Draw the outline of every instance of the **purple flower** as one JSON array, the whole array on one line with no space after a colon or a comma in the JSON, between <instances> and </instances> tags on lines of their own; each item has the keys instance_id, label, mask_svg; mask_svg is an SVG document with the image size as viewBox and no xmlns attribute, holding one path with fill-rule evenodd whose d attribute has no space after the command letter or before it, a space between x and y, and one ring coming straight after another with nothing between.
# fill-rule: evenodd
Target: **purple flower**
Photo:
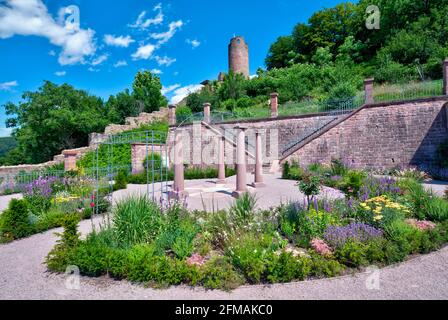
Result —
<instances>
[{"instance_id":1,"label":"purple flower","mask_svg":"<svg viewBox=\"0 0 448 320\"><path fill-rule=\"evenodd\" d=\"M339 226L332 226L328 227L324 234L325 241L335 248L343 246L347 241L367 242L376 239L380 238L384 235L382 231L364 223L352 223L345 226L337 227Z\"/></svg>"}]
</instances>

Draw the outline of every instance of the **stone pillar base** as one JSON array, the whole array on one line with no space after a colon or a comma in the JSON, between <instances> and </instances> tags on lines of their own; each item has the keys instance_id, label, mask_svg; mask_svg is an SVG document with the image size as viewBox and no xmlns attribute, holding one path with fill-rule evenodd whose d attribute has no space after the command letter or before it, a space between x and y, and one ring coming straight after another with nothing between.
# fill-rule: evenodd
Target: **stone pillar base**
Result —
<instances>
[{"instance_id":1,"label":"stone pillar base","mask_svg":"<svg viewBox=\"0 0 448 320\"><path fill-rule=\"evenodd\" d=\"M189 196L188 192L184 191L177 192L173 191L170 191L168 194L169 199L172 200L182 200L187 197Z\"/></svg>"},{"instance_id":2,"label":"stone pillar base","mask_svg":"<svg viewBox=\"0 0 448 320\"><path fill-rule=\"evenodd\" d=\"M248 193L248 191L235 191L232 193L232 197L237 199L241 198L244 194Z\"/></svg>"},{"instance_id":3,"label":"stone pillar base","mask_svg":"<svg viewBox=\"0 0 448 320\"><path fill-rule=\"evenodd\" d=\"M219 184L223 185L227 183L228 182L224 179L218 179L216 182L217 186Z\"/></svg>"},{"instance_id":4,"label":"stone pillar base","mask_svg":"<svg viewBox=\"0 0 448 320\"><path fill-rule=\"evenodd\" d=\"M255 182L251 184L252 187L257 188L262 188L266 187L266 184L262 182Z\"/></svg>"}]
</instances>

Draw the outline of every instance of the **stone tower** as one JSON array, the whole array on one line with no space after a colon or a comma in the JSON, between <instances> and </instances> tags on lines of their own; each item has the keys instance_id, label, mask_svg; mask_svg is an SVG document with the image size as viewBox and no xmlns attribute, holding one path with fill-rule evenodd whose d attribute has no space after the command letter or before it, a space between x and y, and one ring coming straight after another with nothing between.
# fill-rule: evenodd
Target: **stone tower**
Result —
<instances>
[{"instance_id":1,"label":"stone tower","mask_svg":"<svg viewBox=\"0 0 448 320\"><path fill-rule=\"evenodd\" d=\"M248 78L249 76L249 51L248 46L243 37L239 36L232 38L228 49L229 59L229 72L232 71L236 73L244 74L243 75Z\"/></svg>"}]
</instances>

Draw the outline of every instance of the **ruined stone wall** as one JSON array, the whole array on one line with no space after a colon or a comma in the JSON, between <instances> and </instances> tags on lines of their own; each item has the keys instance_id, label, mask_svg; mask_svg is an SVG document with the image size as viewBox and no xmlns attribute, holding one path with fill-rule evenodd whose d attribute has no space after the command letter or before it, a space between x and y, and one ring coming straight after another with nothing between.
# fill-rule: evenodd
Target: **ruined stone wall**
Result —
<instances>
[{"instance_id":1,"label":"ruined stone wall","mask_svg":"<svg viewBox=\"0 0 448 320\"><path fill-rule=\"evenodd\" d=\"M447 98L433 99L388 105L374 105L365 107L349 118L325 132L302 147L284 160L297 160L304 166L316 162L329 164L332 158L347 159L354 167L363 168L392 168L397 166L430 165L434 163L436 151L439 144L448 138Z\"/></svg>"},{"instance_id":2,"label":"ruined stone wall","mask_svg":"<svg viewBox=\"0 0 448 320\"><path fill-rule=\"evenodd\" d=\"M271 163L275 160L289 161L296 160L305 165L318 162L323 163L330 163L332 158L336 158L349 160L355 167L364 168L392 168L398 166L433 164L438 145L448 138L447 102L448 98L444 97L408 102L399 102L366 106L343 122L330 115L311 115L283 118L254 120L211 125L220 131L232 129L240 125L247 126L247 139L249 143L248 152L255 154L253 147L255 143L255 130L261 129L265 131L262 135L265 158L265 162ZM200 162L204 153L208 154L210 148L217 147L216 141L209 137L213 132L203 126L193 135L193 125L182 126L185 133L185 156ZM316 128L325 123L330 123L327 127L331 129L314 139L307 143L291 154L281 154L290 142L308 135L312 132L311 128ZM229 143L226 146L226 153L235 152L235 146ZM249 163L253 162L252 158L248 157ZM187 135L197 138L186 138Z\"/></svg>"},{"instance_id":3,"label":"ruined stone wall","mask_svg":"<svg viewBox=\"0 0 448 320\"><path fill-rule=\"evenodd\" d=\"M137 117L131 117L126 119L126 125L118 125L112 124L107 126L104 133L92 133L89 137L89 146L77 149L69 150L64 150L60 155L56 155L53 160L46 163L31 165L6 166L0 167L0 176L5 175L15 175L21 172L31 172L41 170L67 161L66 167L73 168L73 161L78 160L89 151L96 150L97 146L106 140L108 136L139 128L142 125L151 123L155 121L164 121L168 119L168 108L161 108L160 110L152 113L142 113ZM67 153L77 153L74 157L67 156Z\"/></svg>"}]
</instances>

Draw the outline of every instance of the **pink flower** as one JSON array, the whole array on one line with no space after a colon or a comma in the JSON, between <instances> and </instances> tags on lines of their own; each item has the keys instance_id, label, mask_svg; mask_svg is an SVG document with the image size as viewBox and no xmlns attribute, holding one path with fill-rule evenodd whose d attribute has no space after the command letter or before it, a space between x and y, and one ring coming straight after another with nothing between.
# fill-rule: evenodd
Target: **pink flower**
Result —
<instances>
[{"instance_id":1,"label":"pink flower","mask_svg":"<svg viewBox=\"0 0 448 320\"><path fill-rule=\"evenodd\" d=\"M311 241L311 247L319 254L323 256L327 256L332 254L332 250L328 244L324 241L320 239L316 238Z\"/></svg>"},{"instance_id":2,"label":"pink flower","mask_svg":"<svg viewBox=\"0 0 448 320\"><path fill-rule=\"evenodd\" d=\"M406 222L410 225L420 230L421 231L431 230L435 228L436 228L436 224L432 222L428 221L419 221L415 219L407 219Z\"/></svg>"},{"instance_id":3,"label":"pink flower","mask_svg":"<svg viewBox=\"0 0 448 320\"><path fill-rule=\"evenodd\" d=\"M187 265L191 266L195 265L196 266L201 266L205 264L205 258L198 254L193 254L191 257L186 260Z\"/></svg>"},{"instance_id":4,"label":"pink flower","mask_svg":"<svg viewBox=\"0 0 448 320\"><path fill-rule=\"evenodd\" d=\"M91 202L90 205L91 208L94 208L95 207L95 203L93 202Z\"/></svg>"}]
</instances>

